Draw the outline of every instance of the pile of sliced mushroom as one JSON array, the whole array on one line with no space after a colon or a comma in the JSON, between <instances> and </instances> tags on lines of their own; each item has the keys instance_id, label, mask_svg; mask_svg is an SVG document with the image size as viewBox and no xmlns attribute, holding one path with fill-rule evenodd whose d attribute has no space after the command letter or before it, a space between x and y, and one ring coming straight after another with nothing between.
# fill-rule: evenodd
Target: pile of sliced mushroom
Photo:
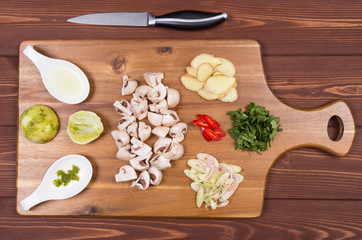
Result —
<instances>
[{"instance_id":1,"label":"pile of sliced mushroom","mask_svg":"<svg viewBox=\"0 0 362 240\"><path fill-rule=\"evenodd\" d=\"M203 153L197 154L197 159L191 159L186 163L192 168L184 170L185 175L194 181L191 183L191 187L196 193L196 204L199 209L204 202L206 210L209 207L214 210L218 207L223 207L229 204L229 199L234 193L244 178L241 174L237 174L243 170L239 166L222 163L219 163L216 158L209 154Z\"/></svg>"},{"instance_id":2,"label":"pile of sliced mushroom","mask_svg":"<svg viewBox=\"0 0 362 240\"><path fill-rule=\"evenodd\" d=\"M184 136L187 131L187 125L181 122L176 112L170 109L176 107L180 100L180 93L175 89L169 88L161 83L164 77L164 73L145 73L144 78L147 84L139 86L137 81L131 79L127 76L123 76L122 96L134 94L130 101L123 99L114 103L115 110L122 116L117 125L118 130L112 131L111 133L119 149L116 156L117 158L128 162L128 164L121 167L118 174L115 175L116 182L120 182L133 181L131 186L143 190L147 189L150 184L156 186L160 184L162 179L162 173L161 171L171 167L170 160L176 160L182 157L184 152L184 148L180 142L184 140ZM153 134L159 138L152 147L144 142ZM153 128L140 120L147 119Z\"/></svg>"}]
</instances>

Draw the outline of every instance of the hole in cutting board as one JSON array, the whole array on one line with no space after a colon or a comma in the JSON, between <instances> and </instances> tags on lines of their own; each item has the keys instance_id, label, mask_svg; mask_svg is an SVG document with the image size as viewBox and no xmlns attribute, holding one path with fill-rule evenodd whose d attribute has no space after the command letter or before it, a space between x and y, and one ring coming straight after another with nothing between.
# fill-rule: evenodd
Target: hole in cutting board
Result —
<instances>
[{"instance_id":1,"label":"hole in cutting board","mask_svg":"<svg viewBox=\"0 0 362 240\"><path fill-rule=\"evenodd\" d=\"M338 116L334 115L329 119L328 126L327 130L329 138L333 141L338 141L342 138L344 129L344 127L342 119Z\"/></svg>"}]
</instances>

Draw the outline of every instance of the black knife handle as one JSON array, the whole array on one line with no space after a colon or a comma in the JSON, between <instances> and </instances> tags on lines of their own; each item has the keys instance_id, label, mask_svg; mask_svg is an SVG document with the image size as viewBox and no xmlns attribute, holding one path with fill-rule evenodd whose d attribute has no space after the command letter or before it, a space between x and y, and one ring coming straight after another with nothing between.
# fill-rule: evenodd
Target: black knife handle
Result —
<instances>
[{"instance_id":1,"label":"black knife handle","mask_svg":"<svg viewBox=\"0 0 362 240\"><path fill-rule=\"evenodd\" d=\"M198 11L188 10L180 11L174 12L159 16L154 17L154 23L156 26L160 26L172 28L183 29L197 29L210 27L219 24L227 19L227 13L214 13Z\"/></svg>"}]
</instances>

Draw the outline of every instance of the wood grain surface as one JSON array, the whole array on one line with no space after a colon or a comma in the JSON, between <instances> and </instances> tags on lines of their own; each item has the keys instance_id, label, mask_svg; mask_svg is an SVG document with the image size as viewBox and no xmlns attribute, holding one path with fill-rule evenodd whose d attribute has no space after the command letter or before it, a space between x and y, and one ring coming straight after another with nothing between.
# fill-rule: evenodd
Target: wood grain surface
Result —
<instances>
[{"instance_id":1,"label":"wood grain surface","mask_svg":"<svg viewBox=\"0 0 362 240\"><path fill-rule=\"evenodd\" d=\"M362 195L361 187L362 177L361 113L362 87L361 27L362 3L354 0L340 1L330 0L321 2L313 1L193 1L171 2L162 0L156 1L47 1L5 1L0 2L0 107L1 111L0 126L0 239L87 239L91 238L130 239L337 239L361 239L362 221L360 212ZM16 214L16 138L18 70L18 47L23 40L34 39L176 38L223 38L253 38L262 45L264 69L271 90L286 104L300 108L316 108L336 99L343 99L349 104L355 117L357 130L355 142L348 156L339 158L318 149L304 148L293 150L280 157L273 166L269 174L266 187L264 208L261 217L254 219L165 219L143 218L105 218L23 217ZM198 10L215 11L226 11L230 17L226 22L212 29L188 32L157 28L125 28L77 25L64 22L67 18L87 13L113 11L149 11L155 15L186 8ZM333 132L337 127L331 123L328 130Z\"/></svg>"},{"instance_id":2,"label":"wood grain surface","mask_svg":"<svg viewBox=\"0 0 362 240\"><path fill-rule=\"evenodd\" d=\"M135 40L103 40L93 41L85 40L63 41L24 41L20 47L19 88L18 94L19 116L32 105L41 103L52 107L57 113L60 119L60 131L54 140L46 144L35 144L26 140L19 131L18 135L17 210L20 215L83 215L90 208L94 210L94 215L107 216L199 217L257 217L261 215L267 174L275 160L282 154L292 149L304 146L318 147L341 157L347 155L353 143L355 135L355 124L348 105L342 101L336 101L317 109L307 110L294 109L283 104L275 97L268 87L263 70L260 45L255 41L239 39L231 40ZM180 117L188 126L187 138L182 143L186 152L182 158L172 163L173 167L163 172L163 180L160 186L150 188L144 191L129 187L130 183L115 183L114 175L126 162L115 159L116 147L110 133L120 118L115 112L112 104L116 99L120 100L121 76L128 75L144 84L143 72L165 72L164 84L179 91L181 96L181 102L175 109ZM192 121L198 113L209 114L218 121L225 130L231 128L230 119L225 112L245 107L250 102L264 106L273 114L280 117L283 131L277 134L269 150L260 154L234 150L234 139L227 137L219 142L206 143L200 133L199 127L193 126ZM190 181L186 181L183 170L187 168L186 161L195 157L200 152L205 152L217 157L219 161L242 166L245 179L227 207L212 211L195 208L195 194L189 187ZM57 159L63 156L74 153L84 155L92 161L95 175L86 190L72 199L61 201L52 201L44 203L27 212L22 209L20 202L36 189L49 166ZM179 79L194 56L202 53L210 53L230 60L236 65L239 99L232 103L202 100L198 95L182 87ZM44 87L39 73L34 65L22 52L29 45L33 46L45 55L60 59L65 59L79 66L88 77L91 83L91 93L86 101L78 105L68 105L53 99ZM75 145L66 134L67 116L78 110L91 110L100 115L104 123L105 131L99 140L85 146ZM343 123L342 139L332 142L327 133L328 120L333 116L338 116ZM147 205L143 200L148 198Z\"/></svg>"}]
</instances>

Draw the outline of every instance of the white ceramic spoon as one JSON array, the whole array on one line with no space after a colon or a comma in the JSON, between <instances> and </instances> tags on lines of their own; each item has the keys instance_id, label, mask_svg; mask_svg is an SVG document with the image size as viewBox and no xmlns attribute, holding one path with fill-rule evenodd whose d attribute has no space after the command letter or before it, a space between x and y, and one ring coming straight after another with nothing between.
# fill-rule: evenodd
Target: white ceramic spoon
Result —
<instances>
[{"instance_id":1,"label":"white ceramic spoon","mask_svg":"<svg viewBox=\"0 0 362 240\"><path fill-rule=\"evenodd\" d=\"M47 57L39 53L30 45L28 45L23 52L35 65L38 69L41 75L43 83L48 91L53 97L62 102L69 104L77 104L82 102L88 97L90 88L88 78L81 69L74 64L64 60L56 59Z\"/></svg>"},{"instance_id":2,"label":"white ceramic spoon","mask_svg":"<svg viewBox=\"0 0 362 240\"><path fill-rule=\"evenodd\" d=\"M81 155L74 155L68 155L61 158L54 162L47 171L41 183L37 189L29 196L25 199L20 202L20 204L25 211L27 211L34 206L42 202L50 200L57 200L69 198L74 196L81 192L88 184L91 179L93 171L92 166L88 159ZM79 181L70 181L67 186L63 186L57 187L53 184L54 179L58 179L56 171L61 170L66 172L71 169L73 164L80 168L78 175L79 177Z\"/></svg>"}]
</instances>

